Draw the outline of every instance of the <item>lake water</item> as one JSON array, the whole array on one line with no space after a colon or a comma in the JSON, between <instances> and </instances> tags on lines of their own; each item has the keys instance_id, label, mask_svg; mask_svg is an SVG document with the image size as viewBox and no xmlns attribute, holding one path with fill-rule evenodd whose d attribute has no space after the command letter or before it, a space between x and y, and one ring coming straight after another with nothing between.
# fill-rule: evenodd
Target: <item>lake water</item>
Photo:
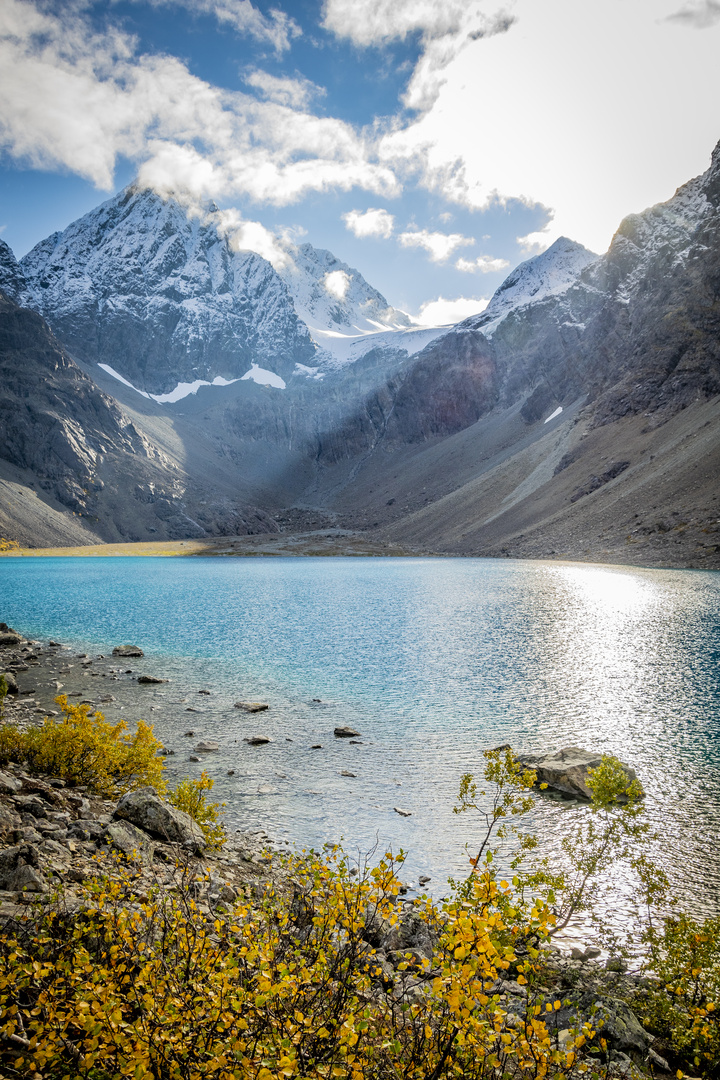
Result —
<instances>
[{"instance_id":1,"label":"lake water","mask_svg":"<svg viewBox=\"0 0 720 1080\"><path fill-rule=\"evenodd\" d=\"M664 571L483 559L261 558L214 559L28 558L0 560L0 617L31 637L58 637L76 650L109 654L114 643L138 643L146 653L133 669L169 678L169 684L145 690L141 709L131 705L131 677L85 680L89 695L110 689L117 700L104 708L108 716L141 714L176 755L167 761L174 773L193 775L204 766L214 778L234 828L265 828L274 840L315 844L343 838L349 849L367 850L376 842L409 852L404 875L410 882L427 873L440 893L447 876L467 870L464 844L474 845L481 823L451 814L461 774L482 769L482 750L507 742L519 751L578 746L611 753L634 765L647 793L647 812L660 834L653 851L671 872L690 907L717 911L720 870L720 572ZM571 804L542 800L533 821L550 853L582 810ZM183 738L187 729L221 744L198 765L188 761L195 739ZM236 699L268 701L269 711L251 717L231 707ZM361 732L362 746L332 737L336 725L349 724ZM257 733L271 737L270 745L250 748L242 739Z\"/></svg>"}]
</instances>

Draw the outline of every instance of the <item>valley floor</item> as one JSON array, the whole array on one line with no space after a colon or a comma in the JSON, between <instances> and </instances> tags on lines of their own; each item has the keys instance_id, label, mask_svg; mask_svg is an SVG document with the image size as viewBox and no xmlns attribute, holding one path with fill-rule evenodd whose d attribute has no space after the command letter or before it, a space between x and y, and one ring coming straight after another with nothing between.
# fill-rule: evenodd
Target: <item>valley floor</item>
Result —
<instances>
[{"instance_id":1,"label":"valley floor","mask_svg":"<svg viewBox=\"0 0 720 1080\"><path fill-rule=\"evenodd\" d=\"M2 554L10 558L59 556L74 557L125 556L158 557L201 556L402 556L427 554L419 550L414 550L367 535L341 530L330 530L317 532L294 534L266 534L250 536L128 543L78 545L40 548L24 547Z\"/></svg>"}]
</instances>

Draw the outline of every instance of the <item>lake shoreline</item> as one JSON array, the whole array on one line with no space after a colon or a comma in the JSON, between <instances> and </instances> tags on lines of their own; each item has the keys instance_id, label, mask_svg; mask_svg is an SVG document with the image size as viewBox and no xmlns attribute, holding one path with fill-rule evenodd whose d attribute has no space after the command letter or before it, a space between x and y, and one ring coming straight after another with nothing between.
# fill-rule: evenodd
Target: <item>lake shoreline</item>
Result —
<instances>
[{"instance_id":1,"label":"lake shoreline","mask_svg":"<svg viewBox=\"0 0 720 1080\"><path fill-rule=\"evenodd\" d=\"M248 536L118 543L103 543L74 546L35 548L22 547L0 552L0 559L55 558L250 558L312 558L451 559L478 559L508 562L528 562L537 564L595 566L610 569L720 571L720 565L707 555L691 562L668 553L648 550L637 558L619 562L616 552L594 552L566 554L555 554L513 552L500 554L496 552L480 553L415 548L388 541L379 536L349 530L332 529L303 533L263 534Z\"/></svg>"}]
</instances>

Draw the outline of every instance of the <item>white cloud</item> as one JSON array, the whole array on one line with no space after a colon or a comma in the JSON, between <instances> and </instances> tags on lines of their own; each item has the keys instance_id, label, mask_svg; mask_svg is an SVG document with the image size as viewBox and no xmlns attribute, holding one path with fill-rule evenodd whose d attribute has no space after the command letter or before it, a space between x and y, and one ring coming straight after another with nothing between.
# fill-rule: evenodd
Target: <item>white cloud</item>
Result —
<instances>
[{"instance_id":1,"label":"white cloud","mask_svg":"<svg viewBox=\"0 0 720 1080\"><path fill-rule=\"evenodd\" d=\"M706 29L720 22L720 2L716 0L696 0L666 17L668 21L673 21L684 24L697 29Z\"/></svg>"},{"instance_id":2,"label":"white cloud","mask_svg":"<svg viewBox=\"0 0 720 1080\"><path fill-rule=\"evenodd\" d=\"M404 40L411 34L420 32L423 50L404 96L404 103L410 109L427 110L436 99L444 80L443 71L468 44L481 38L505 32L515 19L504 10L488 14L484 0L325 0L322 25L339 37L349 39L357 46L384 45L394 40Z\"/></svg>"},{"instance_id":3,"label":"white cloud","mask_svg":"<svg viewBox=\"0 0 720 1080\"><path fill-rule=\"evenodd\" d=\"M144 182L163 192L185 190L197 199L241 196L276 205L287 205L311 191L348 190L356 185L385 196L397 193L399 185L392 168L377 161L372 140L344 122L244 94L222 90L192 75L183 63L167 55L135 55L135 40L115 30L95 35L79 15L52 16L28 0L2 0L0 7L0 146L16 159L43 169L67 168L105 189L111 189L116 160L120 154L136 162Z\"/></svg>"},{"instance_id":4,"label":"white cloud","mask_svg":"<svg viewBox=\"0 0 720 1080\"><path fill-rule=\"evenodd\" d=\"M291 39L301 35L301 30L297 23L283 11L273 8L267 17L252 4L250 0L134 0L134 2L148 3L153 7L182 7L196 14L208 14L214 16L220 23L229 25L239 34L249 36L259 42L270 44L278 54L290 48Z\"/></svg>"},{"instance_id":5,"label":"white cloud","mask_svg":"<svg viewBox=\"0 0 720 1080\"><path fill-rule=\"evenodd\" d=\"M455 265L458 270L470 273L487 273L500 271L508 268L510 264L507 260L486 255L482 255L473 260L468 260L462 257L458 259Z\"/></svg>"},{"instance_id":6,"label":"white cloud","mask_svg":"<svg viewBox=\"0 0 720 1080\"><path fill-rule=\"evenodd\" d=\"M720 98L720 22L710 25L717 0L691 8L707 27L702 34L689 35L678 21L667 21L683 0L608 0L603 4L580 4L575 0L514 0L515 23L507 33L467 42L445 65L436 98L423 114L409 124L398 124L382 138L380 157L398 173L415 174L422 185L468 208L483 209L516 199L535 209L540 220L529 240L546 246L564 234L597 251L604 251L623 216L669 198L678 185L707 168L710 150L718 138L717 102ZM605 57L613 56L613 78L606 79ZM426 62L424 49L410 87Z\"/></svg>"},{"instance_id":7,"label":"white cloud","mask_svg":"<svg viewBox=\"0 0 720 1080\"><path fill-rule=\"evenodd\" d=\"M342 220L346 223L346 228L359 238L378 237L388 239L394 231L394 216L384 209L371 208L364 212L353 210L342 215Z\"/></svg>"},{"instance_id":8,"label":"white cloud","mask_svg":"<svg viewBox=\"0 0 720 1080\"><path fill-rule=\"evenodd\" d=\"M338 300L341 301L345 299L351 282L351 278L344 270L336 270L326 274L322 282L327 292Z\"/></svg>"},{"instance_id":9,"label":"white cloud","mask_svg":"<svg viewBox=\"0 0 720 1080\"><path fill-rule=\"evenodd\" d=\"M230 248L234 251L252 251L266 259L278 270L285 269L292 261L291 255L281 244L277 237L259 222L244 220L235 208L216 212L212 217L220 235L227 236Z\"/></svg>"},{"instance_id":10,"label":"white cloud","mask_svg":"<svg viewBox=\"0 0 720 1080\"><path fill-rule=\"evenodd\" d=\"M437 262L445 262L458 247L473 244L474 240L457 233L447 234L425 230L414 230L401 233L397 238L402 247L421 247L427 251L432 261Z\"/></svg>"},{"instance_id":11,"label":"white cloud","mask_svg":"<svg viewBox=\"0 0 720 1080\"><path fill-rule=\"evenodd\" d=\"M486 308L490 300L486 298L469 298L461 297L454 299L446 299L440 295L436 300L430 301L422 305L416 321L422 325L433 326L454 324L482 311Z\"/></svg>"},{"instance_id":12,"label":"white cloud","mask_svg":"<svg viewBox=\"0 0 720 1080\"><path fill-rule=\"evenodd\" d=\"M244 77L245 83L260 91L265 98L276 103L294 108L306 108L315 97L326 95L326 90L305 78L278 77L262 70L256 69Z\"/></svg>"}]
</instances>

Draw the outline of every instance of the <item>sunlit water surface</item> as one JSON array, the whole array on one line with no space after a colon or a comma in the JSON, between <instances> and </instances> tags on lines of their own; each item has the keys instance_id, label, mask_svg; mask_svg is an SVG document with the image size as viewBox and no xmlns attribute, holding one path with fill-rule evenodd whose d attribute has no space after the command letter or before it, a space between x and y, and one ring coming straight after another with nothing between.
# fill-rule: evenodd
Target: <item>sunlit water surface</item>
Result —
<instances>
[{"instance_id":1,"label":"sunlit water surface","mask_svg":"<svg viewBox=\"0 0 720 1080\"><path fill-rule=\"evenodd\" d=\"M170 679L170 683L144 692L142 714L175 754L169 767L185 776L207 768L236 828L264 827L273 839L315 844L342 838L350 850L367 850L376 842L409 852L404 875L410 881L427 874L438 893L449 875L467 870L465 847L479 836L479 822L451 813L461 774L482 769L482 750L505 742L520 750L553 750L569 744L615 754L635 767L647 792L647 813L660 834L653 847L692 908L717 911L720 880L720 572L642 570L499 560L330 558L254 559L29 558L0 560L0 616L30 636L58 637L75 648L109 654L112 644L134 641L147 655L134 668ZM544 800L533 816L545 850L551 854L582 811L574 804ZM117 681L86 679L89 695L112 689L117 701L104 707L108 716L129 716L130 676ZM200 764L188 762L195 740L182 737L189 728L221 745ZM269 711L252 717L232 708L236 699L268 701ZM340 723L361 731L361 746L332 737ZM270 745L252 748L242 740L257 733L271 737Z\"/></svg>"}]
</instances>

